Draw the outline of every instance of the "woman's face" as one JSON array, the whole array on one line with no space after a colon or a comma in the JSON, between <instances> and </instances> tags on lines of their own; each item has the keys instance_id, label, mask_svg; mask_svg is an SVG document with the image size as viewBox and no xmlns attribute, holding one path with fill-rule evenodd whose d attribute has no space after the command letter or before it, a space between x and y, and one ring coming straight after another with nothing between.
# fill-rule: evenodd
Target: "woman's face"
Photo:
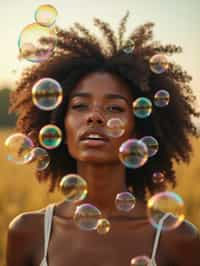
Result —
<instances>
[{"instance_id":1,"label":"woman's face","mask_svg":"<svg viewBox=\"0 0 200 266\"><path fill-rule=\"evenodd\" d=\"M133 136L134 120L132 109L132 97L127 86L115 76L109 73L105 73L95 72L84 77L73 90L70 96L69 103L65 119L66 143L70 154L76 161L84 161L88 163L114 163L119 162L118 151L120 144L129 138ZM112 137L108 135L106 123L110 118L118 118L125 122L125 133L119 137Z\"/></svg>"}]
</instances>

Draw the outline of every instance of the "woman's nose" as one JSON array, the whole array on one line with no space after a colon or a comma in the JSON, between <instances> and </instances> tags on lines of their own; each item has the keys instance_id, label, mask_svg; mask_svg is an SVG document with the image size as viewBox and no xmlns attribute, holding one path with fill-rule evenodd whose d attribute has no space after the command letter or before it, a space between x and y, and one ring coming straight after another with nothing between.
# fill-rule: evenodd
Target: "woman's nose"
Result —
<instances>
[{"instance_id":1,"label":"woman's nose","mask_svg":"<svg viewBox=\"0 0 200 266\"><path fill-rule=\"evenodd\" d=\"M104 125L105 121L105 119L103 115L100 110L95 110L97 109L93 110L88 114L87 119L87 124L89 125L96 124L100 125Z\"/></svg>"}]
</instances>

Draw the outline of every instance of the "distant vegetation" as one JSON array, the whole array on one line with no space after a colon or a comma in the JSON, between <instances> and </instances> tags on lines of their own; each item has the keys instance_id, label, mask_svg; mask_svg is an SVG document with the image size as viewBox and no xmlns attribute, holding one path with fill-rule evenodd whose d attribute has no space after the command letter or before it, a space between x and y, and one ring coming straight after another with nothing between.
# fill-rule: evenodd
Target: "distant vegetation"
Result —
<instances>
[{"instance_id":1,"label":"distant vegetation","mask_svg":"<svg viewBox=\"0 0 200 266\"><path fill-rule=\"evenodd\" d=\"M0 126L1 128L12 127L14 126L16 121L16 117L15 114L8 114L9 100L10 89L8 88L3 88L1 89L0 90Z\"/></svg>"}]
</instances>

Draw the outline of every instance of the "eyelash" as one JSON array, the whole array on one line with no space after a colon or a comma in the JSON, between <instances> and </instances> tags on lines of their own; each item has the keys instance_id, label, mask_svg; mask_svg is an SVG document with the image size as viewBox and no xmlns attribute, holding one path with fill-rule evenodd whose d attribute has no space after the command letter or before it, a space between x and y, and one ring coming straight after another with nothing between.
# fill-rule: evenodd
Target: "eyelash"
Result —
<instances>
[{"instance_id":1,"label":"eyelash","mask_svg":"<svg viewBox=\"0 0 200 266\"><path fill-rule=\"evenodd\" d=\"M114 106L110 106L107 108L109 111L116 112L123 112L124 110L125 109L121 107L116 105L112 105ZM76 105L72 105L72 109L76 110L77 109L84 109L88 108L88 105L86 104L74 104ZM112 111L111 109L112 107Z\"/></svg>"}]
</instances>

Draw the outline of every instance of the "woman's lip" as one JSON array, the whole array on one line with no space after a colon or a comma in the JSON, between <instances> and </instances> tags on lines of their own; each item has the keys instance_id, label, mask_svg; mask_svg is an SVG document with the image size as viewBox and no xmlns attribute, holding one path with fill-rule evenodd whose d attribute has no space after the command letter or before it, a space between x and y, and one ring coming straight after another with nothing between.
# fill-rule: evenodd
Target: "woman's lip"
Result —
<instances>
[{"instance_id":1,"label":"woman's lip","mask_svg":"<svg viewBox=\"0 0 200 266\"><path fill-rule=\"evenodd\" d=\"M96 147L100 146L105 145L105 144L107 141L103 139L85 139L81 140L81 142L89 146Z\"/></svg>"}]
</instances>

